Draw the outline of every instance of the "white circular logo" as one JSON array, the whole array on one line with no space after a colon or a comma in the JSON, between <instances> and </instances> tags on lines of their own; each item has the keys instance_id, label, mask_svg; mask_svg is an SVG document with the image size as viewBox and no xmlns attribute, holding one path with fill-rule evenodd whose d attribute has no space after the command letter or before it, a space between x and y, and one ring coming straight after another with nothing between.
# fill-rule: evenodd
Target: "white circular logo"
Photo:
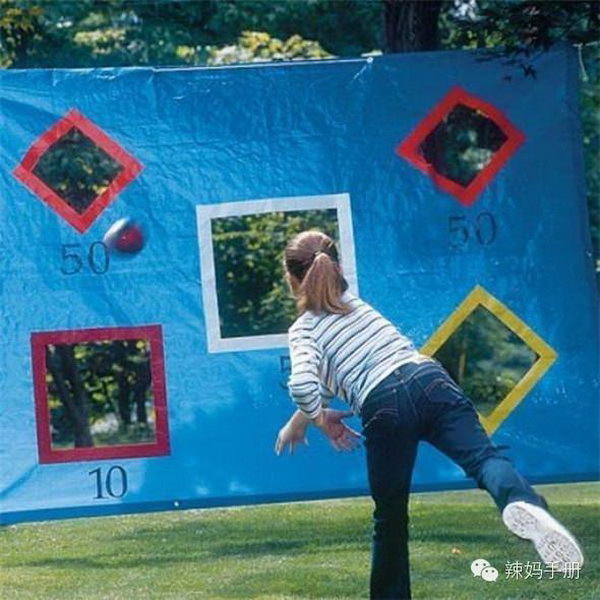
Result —
<instances>
[{"instance_id":1,"label":"white circular logo","mask_svg":"<svg viewBox=\"0 0 600 600\"><path fill-rule=\"evenodd\" d=\"M489 566L482 569L481 574L481 578L487 582L497 581L498 577L498 570L491 566Z\"/></svg>"},{"instance_id":2,"label":"white circular logo","mask_svg":"<svg viewBox=\"0 0 600 600\"><path fill-rule=\"evenodd\" d=\"M477 559L471 563L471 570L473 575L477 577L481 575L483 569L490 567L490 563L487 560L479 558L481 559Z\"/></svg>"}]
</instances>

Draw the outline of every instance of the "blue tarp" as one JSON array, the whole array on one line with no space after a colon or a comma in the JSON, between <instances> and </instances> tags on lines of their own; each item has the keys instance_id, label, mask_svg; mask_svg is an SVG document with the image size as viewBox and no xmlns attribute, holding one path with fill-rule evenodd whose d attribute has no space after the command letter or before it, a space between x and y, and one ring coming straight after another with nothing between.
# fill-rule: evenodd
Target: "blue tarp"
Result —
<instances>
[{"instance_id":1,"label":"blue tarp","mask_svg":"<svg viewBox=\"0 0 600 600\"><path fill-rule=\"evenodd\" d=\"M0 71L0 277L2 296L0 307L0 501L2 522L161 509L367 494L364 451L339 455L314 431L310 447L279 458L272 451L278 430L294 409L285 387L286 334L222 339L218 321L210 219L236 214L322 208L336 210L344 265L353 288L421 347L478 285L509 309L556 353L555 361L493 433L494 443L505 445L520 470L534 481L570 481L598 475L598 365L596 297L586 211L577 94L577 63L569 48L559 48L534 59L535 79L495 61L480 61L475 53L447 52L381 56L372 58L217 68L154 69L148 68ZM44 344L78 338L82 331L134 331L149 326L156 334L151 350L156 369L164 371L165 426L156 455L127 457L112 449L112 456L60 460L60 450L43 451L44 393ZM402 155L397 148L455 87L495 108L523 138L468 206ZM129 180L105 197L106 206L77 226L53 207L49 193L42 200L30 174L39 156L60 135L56 124L77 114L108 153L117 150ZM106 272L93 272L88 252L116 219L132 216L145 225L149 240L141 253L127 260L112 259ZM463 472L431 447L421 447L413 481L416 489L445 489L466 484ZM472 239L455 248L449 223L476 224L487 212L496 224L492 243Z\"/></svg>"}]
</instances>

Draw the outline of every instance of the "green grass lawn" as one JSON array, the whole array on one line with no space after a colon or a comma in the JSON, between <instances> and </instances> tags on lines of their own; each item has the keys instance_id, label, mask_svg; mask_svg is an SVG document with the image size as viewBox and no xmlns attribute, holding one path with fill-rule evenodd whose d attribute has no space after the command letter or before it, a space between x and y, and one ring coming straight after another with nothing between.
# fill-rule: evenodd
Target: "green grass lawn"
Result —
<instances>
[{"instance_id":1,"label":"green grass lawn","mask_svg":"<svg viewBox=\"0 0 600 600\"><path fill-rule=\"evenodd\" d=\"M307 598L367 598L371 525L371 502L370 498L339 500L145 514L117 517L91 518L11 526L0 529L0 598L23 598L99 599L186 598L294 599ZM505 563L539 560L530 544L507 533L491 500L481 491L414 494L411 499L411 548L413 595L415 599L487 600L496 599L600 599L599 565L600 551L600 483L539 486L554 512L582 542L587 560L579 579L566 579L559 575L517 580L505 578ZM485 558L501 572L498 581L489 583L471 575L470 564L475 558Z\"/></svg>"}]
</instances>

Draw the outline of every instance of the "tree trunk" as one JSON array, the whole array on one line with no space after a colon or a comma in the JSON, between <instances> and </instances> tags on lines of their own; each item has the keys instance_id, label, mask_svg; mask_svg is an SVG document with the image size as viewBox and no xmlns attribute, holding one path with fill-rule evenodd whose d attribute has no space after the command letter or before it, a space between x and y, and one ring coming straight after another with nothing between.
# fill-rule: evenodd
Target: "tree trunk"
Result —
<instances>
[{"instance_id":1,"label":"tree trunk","mask_svg":"<svg viewBox=\"0 0 600 600\"><path fill-rule=\"evenodd\" d=\"M442 0L384 0L384 17L385 39L384 48L386 52L400 52L434 50L438 48L438 24L441 7L443 3Z\"/></svg>"},{"instance_id":2,"label":"tree trunk","mask_svg":"<svg viewBox=\"0 0 600 600\"><path fill-rule=\"evenodd\" d=\"M118 386L118 397L117 397L119 413L123 430L127 431L131 423L131 386L128 378L130 372L126 361L128 349L126 341L115 341L114 347L117 360L117 364L121 365L121 370L116 374L116 378Z\"/></svg>"},{"instance_id":3,"label":"tree trunk","mask_svg":"<svg viewBox=\"0 0 600 600\"><path fill-rule=\"evenodd\" d=\"M457 383L462 386L464 382L467 359L467 354L468 350L466 341L466 334L463 334L461 341L461 349L460 349L457 379Z\"/></svg>"},{"instance_id":4,"label":"tree trunk","mask_svg":"<svg viewBox=\"0 0 600 600\"><path fill-rule=\"evenodd\" d=\"M151 382L150 371L150 365L149 362L143 364L136 369L136 380L133 391L135 404L136 404L136 419L138 423L148 424L148 419L146 407L146 396L148 388Z\"/></svg>"},{"instance_id":5,"label":"tree trunk","mask_svg":"<svg viewBox=\"0 0 600 600\"><path fill-rule=\"evenodd\" d=\"M124 429L127 430L131 423L130 386L129 382L127 378L128 373L125 371L118 374L117 378L118 384L118 399L119 415Z\"/></svg>"},{"instance_id":6,"label":"tree trunk","mask_svg":"<svg viewBox=\"0 0 600 600\"><path fill-rule=\"evenodd\" d=\"M46 359L47 368L52 376L60 399L73 428L75 447L92 447L93 443L89 425L88 402L86 393L77 370L72 346L57 345L54 352L47 348ZM65 376L71 384L71 389L66 385Z\"/></svg>"}]
</instances>

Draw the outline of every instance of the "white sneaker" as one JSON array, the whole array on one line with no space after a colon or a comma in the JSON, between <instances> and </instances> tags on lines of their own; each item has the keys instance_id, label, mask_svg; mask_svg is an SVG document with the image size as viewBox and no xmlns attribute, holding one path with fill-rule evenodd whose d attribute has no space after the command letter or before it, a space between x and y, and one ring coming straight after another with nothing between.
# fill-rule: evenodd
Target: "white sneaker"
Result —
<instances>
[{"instance_id":1,"label":"white sneaker","mask_svg":"<svg viewBox=\"0 0 600 600\"><path fill-rule=\"evenodd\" d=\"M565 563L570 563L573 569L573 563L578 563L579 568L584 564L584 555L574 536L551 515L544 508L522 501L517 501L507 504L502 513L502 520L509 530L518 536L532 541L539 555L546 564L554 564L557 571L563 572L569 568Z\"/></svg>"}]
</instances>

